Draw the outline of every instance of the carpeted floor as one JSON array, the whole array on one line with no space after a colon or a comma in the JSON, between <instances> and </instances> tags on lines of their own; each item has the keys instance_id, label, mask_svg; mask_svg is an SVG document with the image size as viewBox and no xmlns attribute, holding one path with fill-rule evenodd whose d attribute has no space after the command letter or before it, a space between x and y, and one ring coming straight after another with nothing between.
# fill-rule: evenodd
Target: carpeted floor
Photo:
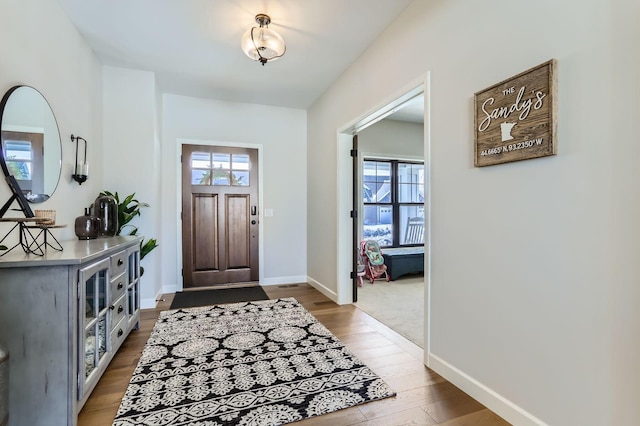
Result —
<instances>
[{"instance_id":1,"label":"carpeted floor","mask_svg":"<svg viewBox=\"0 0 640 426\"><path fill-rule=\"evenodd\" d=\"M279 299L162 311L143 352L114 420L114 426L153 425L280 425L395 395L388 385L358 359L323 325L294 298Z\"/></svg>"},{"instance_id":2,"label":"carpeted floor","mask_svg":"<svg viewBox=\"0 0 640 426\"><path fill-rule=\"evenodd\" d=\"M409 275L390 282L382 280L377 280L372 284L365 280L363 286L358 288L358 301L355 305L376 319L424 349L424 292L425 284L423 275Z\"/></svg>"},{"instance_id":3,"label":"carpeted floor","mask_svg":"<svg viewBox=\"0 0 640 426\"><path fill-rule=\"evenodd\" d=\"M261 286L251 286L253 287L227 288L211 290L195 290L175 293L170 309L174 309L212 305L228 303L233 303L247 301L268 300L269 298Z\"/></svg>"}]
</instances>

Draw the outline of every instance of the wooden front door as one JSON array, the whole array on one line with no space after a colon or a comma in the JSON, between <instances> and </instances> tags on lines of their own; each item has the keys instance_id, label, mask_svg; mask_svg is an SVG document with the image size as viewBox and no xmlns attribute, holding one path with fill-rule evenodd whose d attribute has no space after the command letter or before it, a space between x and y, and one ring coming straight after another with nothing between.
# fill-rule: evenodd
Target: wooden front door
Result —
<instances>
[{"instance_id":1,"label":"wooden front door","mask_svg":"<svg viewBox=\"0 0 640 426\"><path fill-rule=\"evenodd\" d=\"M183 258L183 284L185 288L243 282L258 281L258 174L257 150L253 149L199 145L183 145L182 152L182 236Z\"/></svg>"}]
</instances>

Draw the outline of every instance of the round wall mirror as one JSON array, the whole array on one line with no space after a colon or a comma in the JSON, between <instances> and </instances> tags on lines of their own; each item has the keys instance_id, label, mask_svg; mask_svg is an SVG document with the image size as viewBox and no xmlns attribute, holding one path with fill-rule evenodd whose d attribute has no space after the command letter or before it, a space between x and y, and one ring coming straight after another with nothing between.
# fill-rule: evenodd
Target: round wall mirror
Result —
<instances>
[{"instance_id":1,"label":"round wall mirror","mask_svg":"<svg viewBox=\"0 0 640 426\"><path fill-rule=\"evenodd\" d=\"M23 195L31 204L45 201L54 193L59 181L61 170L62 149L59 129L54 115L47 101L39 91L29 86L16 86L7 91L0 104L0 142L1 146L0 155L0 165L6 177L13 176L18 184Z\"/></svg>"}]
</instances>

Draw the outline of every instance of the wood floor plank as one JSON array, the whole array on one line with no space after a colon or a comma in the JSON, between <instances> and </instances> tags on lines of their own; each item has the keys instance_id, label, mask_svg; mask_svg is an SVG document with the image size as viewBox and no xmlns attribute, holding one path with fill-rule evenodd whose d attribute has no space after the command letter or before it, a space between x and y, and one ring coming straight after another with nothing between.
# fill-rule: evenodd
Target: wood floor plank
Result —
<instances>
[{"instance_id":1,"label":"wood floor plank","mask_svg":"<svg viewBox=\"0 0 640 426\"><path fill-rule=\"evenodd\" d=\"M294 297L376 373L384 379L397 393L395 397L373 402L295 423L300 425L329 426L365 425L370 426L430 425L439 423L449 426L503 426L508 424L433 371L423 365L422 349L386 327L353 305L337 305L310 285L302 283L291 285L265 286L264 290L271 299ZM168 294L162 296L156 308L141 311L139 330L134 330L125 341L117 353L79 415L78 426L111 426L123 395L160 312L169 309L174 295Z\"/></svg>"},{"instance_id":2,"label":"wood floor plank","mask_svg":"<svg viewBox=\"0 0 640 426\"><path fill-rule=\"evenodd\" d=\"M397 364L390 364L379 367L375 369L376 374L377 374L383 378L386 379L397 376L405 376L422 372L427 368L419 361L414 359L405 363Z\"/></svg>"},{"instance_id":3,"label":"wood floor plank","mask_svg":"<svg viewBox=\"0 0 640 426\"><path fill-rule=\"evenodd\" d=\"M415 407L419 408L427 405L431 403L452 397L462 392L449 382L444 382L433 385L415 388L399 393L394 397L385 399L361 406L360 410L368 419L372 419L395 413L399 413Z\"/></svg>"},{"instance_id":4,"label":"wood floor plank","mask_svg":"<svg viewBox=\"0 0 640 426\"><path fill-rule=\"evenodd\" d=\"M405 353L402 349L395 345L390 344L385 346L380 346L373 348L365 348L355 349L352 347L348 348L360 359L364 361L372 358L376 358L382 356L397 354L401 354Z\"/></svg>"},{"instance_id":5,"label":"wood floor plank","mask_svg":"<svg viewBox=\"0 0 640 426\"><path fill-rule=\"evenodd\" d=\"M391 425L396 426L402 426L415 425L428 426L437 424L437 422L421 409L416 407L403 411L383 416L356 424L359 426L387 426Z\"/></svg>"},{"instance_id":6,"label":"wood floor plank","mask_svg":"<svg viewBox=\"0 0 640 426\"><path fill-rule=\"evenodd\" d=\"M422 370L417 370L405 375L395 375L383 377L386 382L397 392L403 392L412 389L424 386L429 386L446 381L447 380L433 371L423 366Z\"/></svg>"},{"instance_id":7,"label":"wood floor plank","mask_svg":"<svg viewBox=\"0 0 640 426\"><path fill-rule=\"evenodd\" d=\"M483 405L464 394L446 399L435 402L423 407L424 411L439 423L447 421L454 418L458 418L474 412L479 411L485 408Z\"/></svg>"},{"instance_id":8,"label":"wood floor plank","mask_svg":"<svg viewBox=\"0 0 640 426\"><path fill-rule=\"evenodd\" d=\"M455 418L440 424L440 426L510 426L510 424L494 413L487 409L481 410L461 417Z\"/></svg>"},{"instance_id":9,"label":"wood floor plank","mask_svg":"<svg viewBox=\"0 0 640 426\"><path fill-rule=\"evenodd\" d=\"M372 356L368 358L366 363L372 370L376 371L379 369L392 365L404 365L407 363L412 363L416 362L415 358L411 355L404 352L399 353L395 353L387 354L386 355L382 354L376 356Z\"/></svg>"},{"instance_id":10,"label":"wood floor plank","mask_svg":"<svg viewBox=\"0 0 640 426\"><path fill-rule=\"evenodd\" d=\"M366 418L357 407L352 407L346 409L307 419L295 423L295 425L312 426L346 426L360 424L367 419Z\"/></svg>"}]
</instances>

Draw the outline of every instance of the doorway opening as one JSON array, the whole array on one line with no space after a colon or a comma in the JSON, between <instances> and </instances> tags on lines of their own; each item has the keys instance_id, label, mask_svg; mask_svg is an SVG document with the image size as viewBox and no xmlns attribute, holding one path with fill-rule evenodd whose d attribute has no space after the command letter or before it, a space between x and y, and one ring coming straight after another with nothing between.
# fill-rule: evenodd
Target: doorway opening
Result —
<instances>
[{"instance_id":1,"label":"doorway opening","mask_svg":"<svg viewBox=\"0 0 640 426\"><path fill-rule=\"evenodd\" d=\"M202 145L182 145L182 177L183 283L185 287L203 287L231 283L258 281L258 213L257 209L258 195L258 181L257 150L253 149Z\"/></svg>"},{"instance_id":2,"label":"doorway opening","mask_svg":"<svg viewBox=\"0 0 640 426\"><path fill-rule=\"evenodd\" d=\"M410 338L401 329L396 331L423 348L426 363L428 359L429 347L429 267L430 259L429 240L430 236L429 175L428 148L429 144L428 73L390 101L386 102L338 132L338 179L339 183L338 206L339 215L338 226L338 303L353 303L366 312L368 308L364 308L365 300L358 296L358 291L369 290L375 286L379 286L378 290L389 291L383 297L390 297L394 295L393 288L398 289L401 278L396 282L376 281L372 284L364 280L363 287L358 287L359 278L355 272L357 267L359 242L363 239L363 196L362 169L365 159L383 158L411 162L424 162L424 189L421 195L423 203L419 211L424 217L424 258L423 275L418 274L408 276L414 287L420 290L418 310L422 316L413 315L414 327L420 330L418 338ZM363 135L374 132L375 126L388 127L382 133L392 128L398 129L408 122L415 128L421 126L420 132L419 152L411 152L405 149L399 149L397 154L388 150L390 146L401 147L402 139L389 140L386 150L377 145L367 146ZM357 162L352 160L352 139L354 135L358 136ZM376 318L375 312L368 312L372 316L394 330L393 324L385 323L385 318ZM390 127L384 123L394 123Z\"/></svg>"},{"instance_id":3,"label":"doorway opening","mask_svg":"<svg viewBox=\"0 0 640 426\"><path fill-rule=\"evenodd\" d=\"M178 140L177 156L180 166L177 178L178 223L183 224L177 228L178 251L177 256L179 282L177 291L192 289L219 288L258 285L263 281L262 201L263 197L262 175L263 149L262 144L236 143L196 140ZM216 232L201 232L212 229ZM184 150L190 151L185 156Z\"/></svg>"}]
</instances>

